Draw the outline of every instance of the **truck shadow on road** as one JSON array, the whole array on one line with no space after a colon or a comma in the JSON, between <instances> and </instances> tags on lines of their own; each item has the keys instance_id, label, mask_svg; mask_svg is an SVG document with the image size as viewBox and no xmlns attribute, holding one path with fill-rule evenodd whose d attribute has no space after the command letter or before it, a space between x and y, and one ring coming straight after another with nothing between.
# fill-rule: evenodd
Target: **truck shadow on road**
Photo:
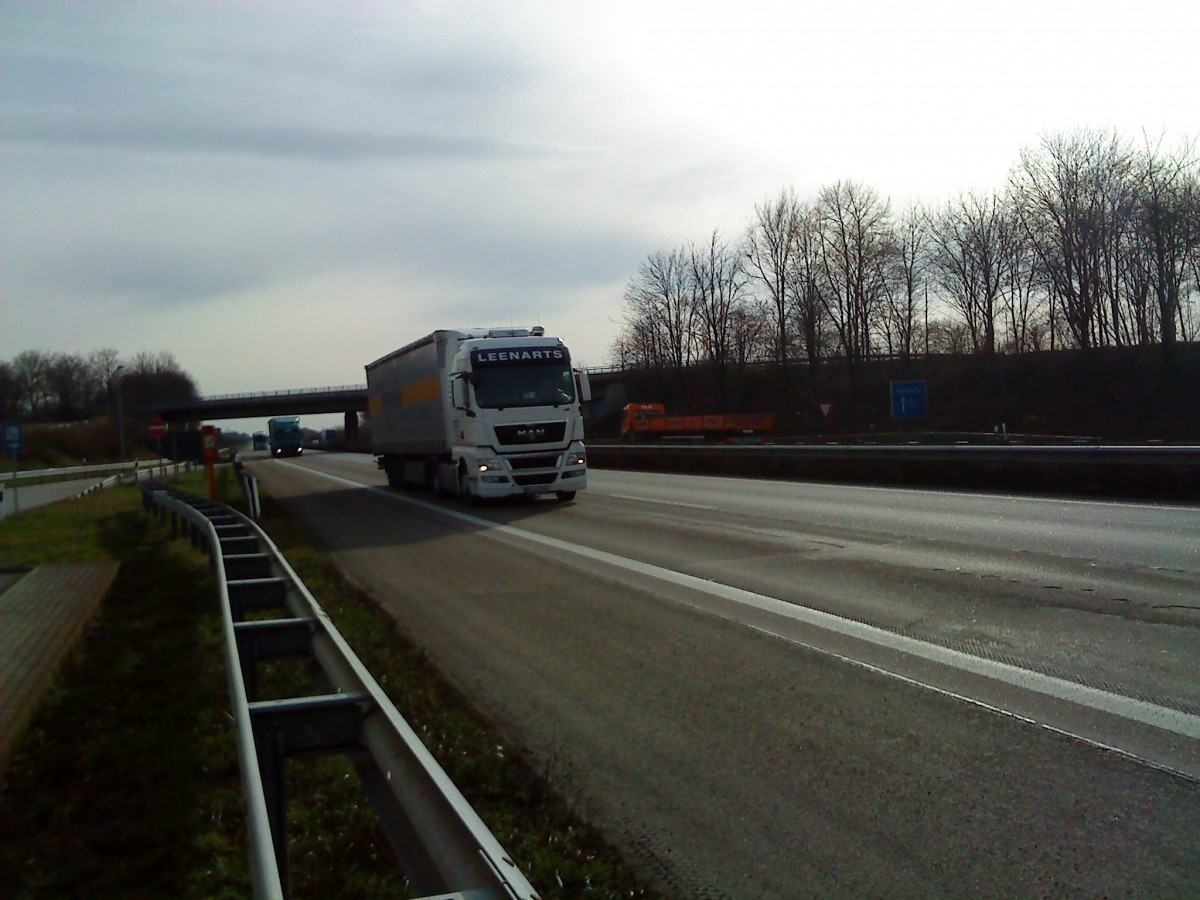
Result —
<instances>
[{"instance_id":1,"label":"truck shadow on road","mask_svg":"<svg viewBox=\"0 0 1200 900\"><path fill-rule=\"evenodd\" d=\"M561 502L552 496L529 498L509 498L466 505L456 498L437 498L427 493L372 486L342 488L275 498L267 497L264 512L273 502L330 551L337 552L386 547L403 547L445 539L536 519L540 522L566 521L578 501Z\"/></svg>"}]
</instances>

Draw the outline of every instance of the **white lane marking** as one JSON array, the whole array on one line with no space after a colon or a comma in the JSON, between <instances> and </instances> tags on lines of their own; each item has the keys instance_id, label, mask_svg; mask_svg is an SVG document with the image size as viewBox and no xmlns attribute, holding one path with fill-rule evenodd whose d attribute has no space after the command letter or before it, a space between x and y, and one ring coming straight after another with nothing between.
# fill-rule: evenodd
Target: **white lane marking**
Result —
<instances>
[{"instance_id":1,"label":"white lane marking","mask_svg":"<svg viewBox=\"0 0 1200 900\"><path fill-rule=\"evenodd\" d=\"M1121 499L1101 500L1016 494L946 490L942 491L929 488L896 486L882 487L849 483L835 485L840 493L910 493L928 496L933 495L970 500L985 499L1050 504L1067 506L1074 505L1096 506L1108 511L1114 508L1145 509L1174 512L1200 513L1200 507L1193 505L1177 505L1149 500L1142 501ZM623 470L622 475L653 475L657 477L672 475L678 478L722 479L722 476L706 475L679 475L675 473L652 473ZM831 486L826 482L802 480L785 482L789 485L821 488ZM766 479L744 479L748 481L774 485L779 484ZM632 496L628 499L644 499Z\"/></svg>"},{"instance_id":2,"label":"white lane marking","mask_svg":"<svg viewBox=\"0 0 1200 900\"><path fill-rule=\"evenodd\" d=\"M719 511L717 507L683 502L653 499L633 495L613 494L606 494L595 492L600 496L635 501L641 503L646 503L681 507L709 511Z\"/></svg>"},{"instance_id":3,"label":"white lane marking","mask_svg":"<svg viewBox=\"0 0 1200 900\"><path fill-rule=\"evenodd\" d=\"M373 486L298 466L306 472L350 486L372 490L394 501L427 509L477 526L574 554L604 564L705 593L786 618L929 661L1191 738L1200 740L1200 716L1132 698L926 642L814 609L558 539L515 528ZM774 634L767 629L757 626L758 630ZM888 672L909 682L907 677Z\"/></svg>"}]
</instances>

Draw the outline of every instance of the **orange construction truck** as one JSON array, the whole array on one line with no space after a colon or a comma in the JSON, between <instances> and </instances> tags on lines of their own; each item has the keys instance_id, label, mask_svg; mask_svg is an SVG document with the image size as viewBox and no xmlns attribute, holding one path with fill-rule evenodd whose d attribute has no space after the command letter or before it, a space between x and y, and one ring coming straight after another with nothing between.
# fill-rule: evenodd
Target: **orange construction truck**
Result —
<instances>
[{"instance_id":1,"label":"orange construction truck","mask_svg":"<svg viewBox=\"0 0 1200 900\"><path fill-rule=\"evenodd\" d=\"M663 403L632 403L625 406L621 426L621 440L629 442L649 442L667 440L685 440L723 442L751 441L760 442L768 439L774 425L775 414L729 414L668 417Z\"/></svg>"}]
</instances>

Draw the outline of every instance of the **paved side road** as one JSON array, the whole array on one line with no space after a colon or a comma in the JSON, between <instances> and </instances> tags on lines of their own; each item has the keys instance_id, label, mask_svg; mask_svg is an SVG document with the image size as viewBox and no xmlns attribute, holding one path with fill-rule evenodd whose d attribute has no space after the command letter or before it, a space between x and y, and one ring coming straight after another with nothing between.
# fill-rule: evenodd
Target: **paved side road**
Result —
<instances>
[{"instance_id":1,"label":"paved side road","mask_svg":"<svg viewBox=\"0 0 1200 900\"><path fill-rule=\"evenodd\" d=\"M0 505L0 519L16 513L18 504L21 512L77 496L100 483L104 478L93 477L36 485L23 485L16 491L10 483L3 486L3 499Z\"/></svg>"},{"instance_id":2,"label":"paved side road","mask_svg":"<svg viewBox=\"0 0 1200 900\"><path fill-rule=\"evenodd\" d=\"M0 573L0 782L10 758L27 729L39 702L50 686L61 663L80 636L111 586L119 567L115 561L88 563L42 565L25 574L11 571Z\"/></svg>"}]
</instances>

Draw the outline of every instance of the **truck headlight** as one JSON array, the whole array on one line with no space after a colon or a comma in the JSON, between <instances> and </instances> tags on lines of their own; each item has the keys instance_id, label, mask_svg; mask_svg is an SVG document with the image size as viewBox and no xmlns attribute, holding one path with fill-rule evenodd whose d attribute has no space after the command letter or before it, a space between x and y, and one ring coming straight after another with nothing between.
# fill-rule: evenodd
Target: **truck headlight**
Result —
<instances>
[{"instance_id":1,"label":"truck headlight","mask_svg":"<svg viewBox=\"0 0 1200 900\"><path fill-rule=\"evenodd\" d=\"M480 473L491 472L504 472L503 462L498 458L481 458L477 460L478 469Z\"/></svg>"},{"instance_id":2,"label":"truck headlight","mask_svg":"<svg viewBox=\"0 0 1200 900\"><path fill-rule=\"evenodd\" d=\"M568 466L581 466L586 465L586 455L581 451L572 451L567 454L565 464Z\"/></svg>"}]
</instances>

